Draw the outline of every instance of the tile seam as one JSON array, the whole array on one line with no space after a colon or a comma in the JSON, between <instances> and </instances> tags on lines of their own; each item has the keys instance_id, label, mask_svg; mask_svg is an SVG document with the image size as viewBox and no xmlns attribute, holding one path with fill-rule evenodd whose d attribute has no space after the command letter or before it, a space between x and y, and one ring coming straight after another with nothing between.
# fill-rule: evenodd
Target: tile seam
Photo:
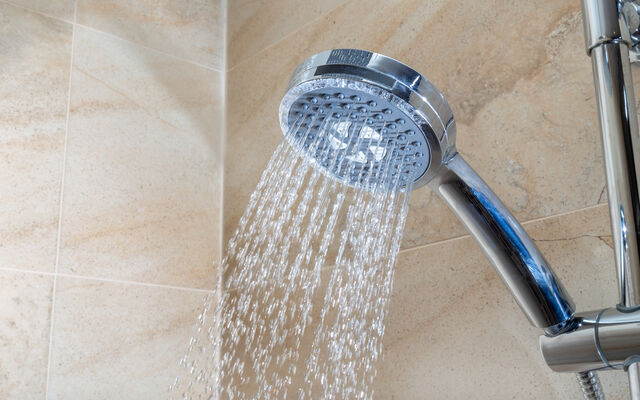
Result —
<instances>
[{"instance_id":1,"label":"tile seam","mask_svg":"<svg viewBox=\"0 0 640 400\"><path fill-rule=\"evenodd\" d=\"M551 219L585 211L595 209L601 207L608 207L608 203L598 203L593 205L592 205L573 210L563 212L546 216L539 217L533 218L529 220L523 222L523 225L526 224L543 221L547 219Z\"/></svg>"},{"instance_id":2,"label":"tile seam","mask_svg":"<svg viewBox=\"0 0 640 400\"><path fill-rule=\"evenodd\" d=\"M57 276L66 278L86 280L100 282L114 283L128 285L150 287L166 289L188 291L202 293L214 293L216 289L209 289L195 288L179 286L160 284L149 283L137 281L131 281L108 278L79 275L63 273L58 273Z\"/></svg>"},{"instance_id":3,"label":"tile seam","mask_svg":"<svg viewBox=\"0 0 640 400\"><path fill-rule=\"evenodd\" d=\"M71 95L73 65L76 29L75 23L77 12L77 6L78 0L75 0L72 27L70 56L68 80L67 105L65 127L60 188L58 222L56 242L56 253L54 267L50 316L50 324L46 375L45 388L45 400L49 398L49 393L51 382L51 371L53 351L53 340L55 325L54 321L55 317L57 284L57 275L59 267L61 242L61 233L63 206L65 180L70 119Z\"/></svg>"},{"instance_id":4,"label":"tile seam","mask_svg":"<svg viewBox=\"0 0 640 400\"><path fill-rule=\"evenodd\" d=\"M19 9L35 14L48 18L53 19L57 21L66 23L72 26L75 22L68 20L40 11L27 7L23 5L17 4L9 0L0 0L0 2Z\"/></svg>"},{"instance_id":5,"label":"tile seam","mask_svg":"<svg viewBox=\"0 0 640 400\"><path fill-rule=\"evenodd\" d=\"M559 218L576 213L607 206L607 203L602 203L574 210L528 220L520 223L525 227L529 224L539 222L550 219ZM470 238L473 237L469 234L465 234L433 242L406 248L400 249L399 254L407 253L452 242ZM333 268L333 264L328 266L322 267L322 270ZM230 292L239 288L230 288Z\"/></svg>"},{"instance_id":6,"label":"tile seam","mask_svg":"<svg viewBox=\"0 0 640 400\"><path fill-rule=\"evenodd\" d=\"M271 43L270 44L245 58L244 58L232 65L228 72L230 72L237 67L247 62L255 57L260 54L268 50L278 44L282 41L294 35L305 28L320 20L339 8L344 6L353 0L346 0L322 14L310 20L306 23L295 30Z\"/></svg>"},{"instance_id":7,"label":"tile seam","mask_svg":"<svg viewBox=\"0 0 640 400\"><path fill-rule=\"evenodd\" d=\"M46 276L53 277L54 277L55 273L51 272L43 271L32 270L16 268L8 267L0 267L0 271L19 273L25 274Z\"/></svg>"},{"instance_id":8,"label":"tile seam","mask_svg":"<svg viewBox=\"0 0 640 400\"><path fill-rule=\"evenodd\" d=\"M109 37L114 38L138 47L144 49L148 50L175 60L205 69L219 73L223 72L224 67L218 68L206 65L189 59L174 55L152 47L124 38L113 33L101 30L90 26L75 22L74 25L81 28L86 29L95 33L101 34Z\"/></svg>"},{"instance_id":9,"label":"tile seam","mask_svg":"<svg viewBox=\"0 0 640 400\"><path fill-rule=\"evenodd\" d=\"M222 103L223 108L221 118L221 127L220 154L221 170L220 174L219 217L219 225L218 229L219 235L219 256L217 261L218 267L216 268L218 288L221 288L220 284L221 280L223 266L222 261L224 257L225 242L224 221L224 215L225 195L224 191L225 183L225 175L227 135L227 100L228 52L228 42L227 44L229 22L228 19L228 0L223 0L223 19L224 23L223 36L223 56L222 89L221 95L223 100Z\"/></svg>"},{"instance_id":10,"label":"tile seam","mask_svg":"<svg viewBox=\"0 0 640 400\"><path fill-rule=\"evenodd\" d=\"M75 21L77 10L74 11L74 21L67 20L30 8L14 3L9 0L0 0L0 2L23 10L62 22L89 30L101 34L121 40L128 43L163 55L170 58L202 68L220 73L224 71L224 66L220 67L215 67L200 63L190 59L174 55L153 47L148 46L125 38L113 33L105 31L86 25L79 23Z\"/></svg>"},{"instance_id":11,"label":"tile seam","mask_svg":"<svg viewBox=\"0 0 640 400\"><path fill-rule=\"evenodd\" d=\"M73 279L78 279L101 282L139 286L152 287L167 289L188 291L206 293L215 293L217 289L209 289L197 288L182 286L177 286L151 283L136 281L121 280L117 279L80 275L64 273L56 273L43 271L29 270L7 267L0 267L0 271L44 276L55 277L61 277Z\"/></svg>"},{"instance_id":12,"label":"tile seam","mask_svg":"<svg viewBox=\"0 0 640 400\"><path fill-rule=\"evenodd\" d=\"M532 219L520 222L524 226L526 227L526 225L551 219L559 218L573 214L594 209L601 207L607 207L607 202L598 204L577 209L560 213ZM447 243L467 238L471 238L471 234L465 234L463 235L457 236L438 241L415 246L407 248L404 248L399 251L400 254L429 247Z\"/></svg>"}]
</instances>

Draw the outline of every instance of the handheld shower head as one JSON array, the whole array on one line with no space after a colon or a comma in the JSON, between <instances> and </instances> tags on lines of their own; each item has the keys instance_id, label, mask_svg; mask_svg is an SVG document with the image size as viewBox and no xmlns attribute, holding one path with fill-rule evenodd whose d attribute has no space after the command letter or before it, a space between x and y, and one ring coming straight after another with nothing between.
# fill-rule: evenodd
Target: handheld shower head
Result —
<instances>
[{"instance_id":1,"label":"handheld shower head","mask_svg":"<svg viewBox=\"0 0 640 400\"><path fill-rule=\"evenodd\" d=\"M279 109L280 123L289 143L301 150L322 170L349 185L368 188L382 184L384 188L403 187L412 182L414 188L422 186L435 177L444 160L455 152L455 123L451 109L442 95L429 81L412 69L389 57L363 50L339 49L320 53L304 61L295 71Z\"/></svg>"},{"instance_id":2,"label":"handheld shower head","mask_svg":"<svg viewBox=\"0 0 640 400\"><path fill-rule=\"evenodd\" d=\"M412 183L414 188L428 184L444 200L472 234L505 282L520 306L533 325L546 329L547 334L553 335L573 327L574 304L536 246L512 214L455 149L455 123L451 109L439 91L419 73L397 61L379 54L360 50L338 49L317 54L304 61L295 71L279 109L280 124L288 142L296 148L320 170L348 185L371 190L391 190L408 187Z\"/></svg>"}]
</instances>

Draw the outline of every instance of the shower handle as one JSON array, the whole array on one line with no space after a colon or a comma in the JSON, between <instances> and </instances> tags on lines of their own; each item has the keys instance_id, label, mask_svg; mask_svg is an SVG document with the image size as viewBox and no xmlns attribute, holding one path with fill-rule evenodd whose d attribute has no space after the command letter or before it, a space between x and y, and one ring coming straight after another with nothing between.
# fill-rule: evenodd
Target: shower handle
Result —
<instances>
[{"instance_id":1,"label":"shower handle","mask_svg":"<svg viewBox=\"0 0 640 400\"><path fill-rule=\"evenodd\" d=\"M574 303L540 251L521 225L496 195L463 158L456 152L441 167L437 177L428 184L448 205L473 236L497 271L524 313L534 326L544 329L547 335L556 335L572 328L574 309Z\"/></svg>"}]
</instances>

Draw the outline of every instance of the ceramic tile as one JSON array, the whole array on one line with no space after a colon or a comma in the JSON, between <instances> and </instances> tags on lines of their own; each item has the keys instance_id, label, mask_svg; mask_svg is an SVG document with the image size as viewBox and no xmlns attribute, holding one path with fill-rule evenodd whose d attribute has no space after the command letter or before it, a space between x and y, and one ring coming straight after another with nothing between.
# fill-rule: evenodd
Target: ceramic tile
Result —
<instances>
[{"instance_id":1,"label":"ceramic tile","mask_svg":"<svg viewBox=\"0 0 640 400\"><path fill-rule=\"evenodd\" d=\"M50 271L54 269L64 146L65 127L67 112L72 29L71 25L0 2L0 53L2 57L0 64L0 139L0 232L0 267Z\"/></svg>"},{"instance_id":2,"label":"ceramic tile","mask_svg":"<svg viewBox=\"0 0 640 400\"><path fill-rule=\"evenodd\" d=\"M77 22L158 50L221 70L223 66L224 40L224 14L221 0L195 0L184 2L179 2L168 0L146 0L133 2L124 0L78 0Z\"/></svg>"},{"instance_id":3,"label":"ceramic tile","mask_svg":"<svg viewBox=\"0 0 640 400\"><path fill-rule=\"evenodd\" d=\"M53 276L0 270L0 398L11 400L45 398L45 393L50 333L50 319Z\"/></svg>"},{"instance_id":4,"label":"ceramic tile","mask_svg":"<svg viewBox=\"0 0 640 400\"><path fill-rule=\"evenodd\" d=\"M548 369L539 353L538 338L540 331L530 325L477 245L468 237L401 253L398 262L387 333L385 337L385 357L375 383L378 397L408 399L441 398L446 399L483 398L502 399L513 398L580 399L581 395L573 374L557 374ZM602 206L532 223L525 226L576 301L578 310L594 309L615 304L617 295L607 208ZM609 398L626 398L626 376L622 374L604 374L602 378Z\"/></svg>"},{"instance_id":5,"label":"ceramic tile","mask_svg":"<svg viewBox=\"0 0 640 400\"><path fill-rule=\"evenodd\" d=\"M191 287L213 288L215 280L215 266L220 255L219 244L221 165L220 155L221 125L221 76L217 72L189 64L88 29L79 28L76 33L76 46L72 84L72 94L62 221L60 271L68 273Z\"/></svg>"},{"instance_id":6,"label":"ceramic tile","mask_svg":"<svg viewBox=\"0 0 640 400\"><path fill-rule=\"evenodd\" d=\"M202 304L205 294L181 290L103 282L82 279L60 278L57 283L53 357L48 397L55 400L76 399L133 399L137 400L166 398L169 386L179 371L178 361L185 353L198 310Z\"/></svg>"},{"instance_id":7,"label":"ceramic tile","mask_svg":"<svg viewBox=\"0 0 640 400\"><path fill-rule=\"evenodd\" d=\"M259 51L273 44L345 2L345 0L331 0L319 2L301 2L293 0L278 0L274 1L262 0L237 0L228 2L228 38L227 43L228 49L227 62L228 68L232 68L241 61L250 57Z\"/></svg>"},{"instance_id":8,"label":"ceramic tile","mask_svg":"<svg viewBox=\"0 0 640 400\"><path fill-rule=\"evenodd\" d=\"M72 22L74 17L75 0L10 0L7 2L20 6L65 20Z\"/></svg>"},{"instance_id":9,"label":"ceramic tile","mask_svg":"<svg viewBox=\"0 0 640 400\"><path fill-rule=\"evenodd\" d=\"M228 130L226 147L225 186L225 235L231 233L271 153L281 137L277 115L279 102L293 70L305 58L320 51L338 47L355 47L381 52L417 68L444 92L454 111L458 125L458 149L522 221L587 207L601 201L604 178L590 62L585 54L579 2L536 1L517 8L505 1L476 2L468 0L431 2L399 1L375 1L354 0L343 5L233 68L228 75ZM467 232L431 190L423 188L413 193L403 247L407 248L462 235ZM528 25L526 33L511 26Z\"/></svg>"}]
</instances>

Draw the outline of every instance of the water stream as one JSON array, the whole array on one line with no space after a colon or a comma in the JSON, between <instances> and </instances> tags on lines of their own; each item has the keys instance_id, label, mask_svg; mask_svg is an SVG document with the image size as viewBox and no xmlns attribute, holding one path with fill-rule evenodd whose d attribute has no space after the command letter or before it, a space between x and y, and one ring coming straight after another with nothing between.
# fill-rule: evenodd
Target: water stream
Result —
<instances>
[{"instance_id":1,"label":"water stream","mask_svg":"<svg viewBox=\"0 0 640 400\"><path fill-rule=\"evenodd\" d=\"M403 171L383 166L392 165L397 153L393 139L377 134L369 127L338 118L326 118L318 130L309 129L315 121L300 120L276 149L251 197L234 233L227 245L218 291L207 297L194 329L186 355L180 360L181 372L170 388L170 399L372 399L377 363L382 355L382 342L393 281L394 264L400 244L412 186L404 184ZM337 171L367 189L348 186L333 178L330 171ZM372 158L380 162L375 167L366 160Z\"/></svg>"}]
</instances>

